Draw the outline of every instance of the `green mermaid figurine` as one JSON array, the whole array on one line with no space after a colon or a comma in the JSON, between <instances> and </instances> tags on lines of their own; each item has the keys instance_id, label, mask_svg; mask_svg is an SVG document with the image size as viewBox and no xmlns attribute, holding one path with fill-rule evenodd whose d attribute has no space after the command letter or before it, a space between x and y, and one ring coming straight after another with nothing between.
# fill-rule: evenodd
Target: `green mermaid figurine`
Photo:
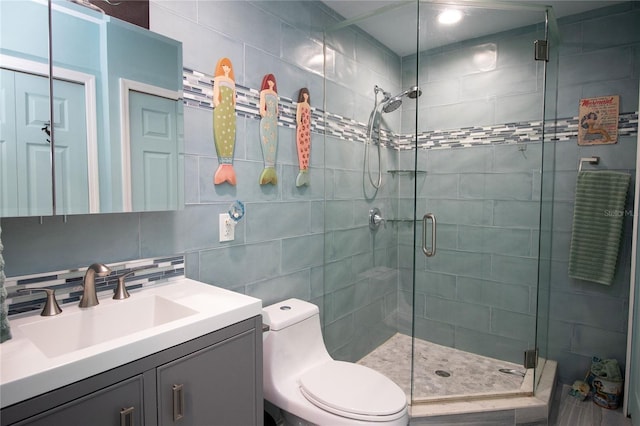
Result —
<instances>
[{"instance_id":1,"label":"green mermaid figurine","mask_svg":"<svg viewBox=\"0 0 640 426\"><path fill-rule=\"evenodd\" d=\"M260 128L260 136L263 155L264 167L259 179L260 185L271 184L276 185L278 180L275 167L278 142L278 97L276 80L274 74L266 74L263 79L260 94L260 113L261 117Z\"/></svg>"},{"instance_id":2,"label":"green mermaid figurine","mask_svg":"<svg viewBox=\"0 0 640 426\"><path fill-rule=\"evenodd\" d=\"M214 175L214 184L220 184L226 182L232 185L236 185L236 175L233 166L233 160L235 144L236 130L236 118L235 113L236 93L233 68L230 60L226 57L221 59L217 62L214 78L213 97L214 113L213 111L214 123L214 132L215 146L219 161L219 166Z\"/></svg>"}]
</instances>

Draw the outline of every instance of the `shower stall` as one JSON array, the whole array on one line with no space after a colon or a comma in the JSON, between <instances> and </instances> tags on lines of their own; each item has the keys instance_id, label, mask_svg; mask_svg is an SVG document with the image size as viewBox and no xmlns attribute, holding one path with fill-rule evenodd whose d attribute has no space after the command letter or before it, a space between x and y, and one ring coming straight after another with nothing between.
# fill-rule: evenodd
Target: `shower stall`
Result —
<instances>
[{"instance_id":1,"label":"shower stall","mask_svg":"<svg viewBox=\"0 0 640 426\"><path fill-rule=\"evenodd\" d=\"M547 333L549 270L554 153L549 121L554 116L557 61L553 45L556 29L552 10L514 2L409 1L326 2L343 20L324 30L325 146L325 260L323 270L322 317L326 345L335 358L365 364L389 376L405 390L413 406L446 401L533 395L545 365ZM442 13L459 13L460 25L448 25L437 20Z\"/></svg>"}]
</instances>

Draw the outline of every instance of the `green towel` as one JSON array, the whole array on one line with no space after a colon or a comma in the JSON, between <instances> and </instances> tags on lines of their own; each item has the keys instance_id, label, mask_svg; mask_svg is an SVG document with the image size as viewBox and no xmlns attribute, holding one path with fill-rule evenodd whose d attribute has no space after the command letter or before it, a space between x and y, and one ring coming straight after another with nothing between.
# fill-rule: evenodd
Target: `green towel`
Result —
<instances>
[{"instance_id":1,"label":"green towel","mask_svg":"<svg viewBox=\"0 0 640 426\"><path fill-rule=\"evenodd\" d=\"M614 277L619 248L622 237L623 220L626 214L624 209L631 175L627 173L604 171L579 172L577 180L572 234L569 265L569 276L574 278L591 281L611 286Z\"/></svg>"}]
</instances>

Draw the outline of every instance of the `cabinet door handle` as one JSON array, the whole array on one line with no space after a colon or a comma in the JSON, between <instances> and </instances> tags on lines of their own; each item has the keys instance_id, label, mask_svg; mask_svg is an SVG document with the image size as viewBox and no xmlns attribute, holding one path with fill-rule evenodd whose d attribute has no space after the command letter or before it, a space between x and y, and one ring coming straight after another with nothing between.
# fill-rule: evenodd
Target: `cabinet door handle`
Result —
<instances>
[{"instance_id":1,"label":"cabinet door handle","mask_svg":"<svg viewBox=\"0 0 640 426\"><path fill-rule=\"evenodd\" d=\"M184 417L184 384L175 384L172 386L173 396L173 421L176 422L180 420Z\"/></svg>"},{"instance_id":2,"label":"cabinet door handle","mask_svg":"<svg viewBox=\"0 0 640 426\"><path fill-rule=\"evenodd\" d=\"M122 408L120 412L120 426L135 426L134 418L134 414L135 408L134 406L126 408Z\"/></svg>"}]
</instances>

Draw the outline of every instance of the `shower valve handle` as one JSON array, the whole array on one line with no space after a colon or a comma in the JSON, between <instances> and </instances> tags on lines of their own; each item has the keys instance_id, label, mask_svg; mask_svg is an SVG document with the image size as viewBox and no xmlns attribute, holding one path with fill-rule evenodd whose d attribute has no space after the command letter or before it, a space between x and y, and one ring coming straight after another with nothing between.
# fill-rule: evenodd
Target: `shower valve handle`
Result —
<instances>
[{"instance_id":1,"label":"shower valve handle","mask_svg":"<svg viewBox=\"0 0 640 426\"><path fill-rule=\"evenodd\" d=\"M385 221L382 216L381 212L378 208L374 208L369 211L369 225L370 229L375 230L379 228L381 224L385 222Z\"/></svg>"}]
</instances>

